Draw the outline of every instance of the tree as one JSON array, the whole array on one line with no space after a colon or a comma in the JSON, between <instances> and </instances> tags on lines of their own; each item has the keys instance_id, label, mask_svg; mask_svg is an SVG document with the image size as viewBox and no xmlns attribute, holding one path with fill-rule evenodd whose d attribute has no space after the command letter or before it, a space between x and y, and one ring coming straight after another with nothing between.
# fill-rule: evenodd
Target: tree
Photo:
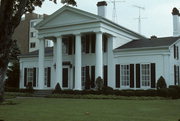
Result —
<instances>
[{"instance_id":1,"label":"tree","mask_svg":"<svg viewBox=\"0 0 180 121\"><path fill-rule=\"evenodd\" d=\"M19 71L20 73L19 66L19 59L17 58L19 54L20 56L20 51L18 47L17 46L16 42L15 40L12 51L10 54L10 64L7 70L7 77L8 77L5 82L5 87L9 87L18 88L19 86Z\"/></svg>"},{"instance_id":2,"label":"tree","mask_svg":"<svg viewBox=\"0 0 180 121\"><path fill-rule=\"evenodd\" d=\"M44 0L0 0L0 40L0 102L3 102L4 86L4 82L8 64L9 63L10 55L11 50L12 52L13 44L12 36L13 34L15 29L19 24L21 20L22 15L28 12L32 12L35 8L37 6L41 7L42 3L43 5ZM61 3L66 4L76 5L76 4L75 0L61 0ZM57 0L49 0L55 3L57 3Z\"/></svg>"},{"instance_id":3,"label":"tree","mask_svg":"<svg viewBox=\"0 0 180 121\"><path fill-rule=\"evenodd\" d=\"M166 88L167 88L167 85L165 80L162 76L158 79L157 84L157 89Z\"/></svg>"},{"instance_id":4,"label":"tree","mask_svg":"<svg viewBox=\"0 0 180 121\"><path fill-rule=\"evenodd\" d=\"M97 76L96 83L96 89L98 90L102 90L103 86L104 86L104 82L102 78L99 76L98 78Z\"/></svg>"}]
</instances>

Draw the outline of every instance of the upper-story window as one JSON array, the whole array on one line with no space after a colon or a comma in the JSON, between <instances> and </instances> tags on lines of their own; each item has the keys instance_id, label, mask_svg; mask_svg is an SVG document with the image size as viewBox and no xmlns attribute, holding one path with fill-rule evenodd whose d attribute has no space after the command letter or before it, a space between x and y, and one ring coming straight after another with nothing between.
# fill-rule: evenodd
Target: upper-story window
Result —
<instances>
[{"instance_id":1,"label":"upper-story window","mask_svg":"<svg viewBox=\"0 0 180 121\"><path fill-rule=\"evenodd\" d=\"M31 37L31 38L35 38L36 36L36 32L32 32L30 33Z\"/></svg>"},{"instance_id":2,"label":"upper-story window","mask_svg":"<svg viewBox=\"0 0 180 121\"><path fill-rule=\"evenodd\" d=\"M179 50L178 46L174 45L174 59L177 59L178 61L179 57Z\"/></svg>"},{"instance_id":3,"label":"upper-story window","mask_svg":"<svg viewBox=\"0 0 180 121\"><path fill-rule=\"evenodd\" d=\"M82 52L85 53L86 53L87 46L86 37L87 36L82 36L81 38L82 44L81 48L82 46Z\"/></svg>"},{"instance_id":4,"label":"upper-story window","mask_svg":"<svg viewBox=\"0 0 180 121\"><path fill-rule=\"evenodd\" d=\"M62 48L63 54L68 54L69 52L69 42L68 38L63 38L62 42L63 44Z\"/></svg>"},{"instance_id":5,"label":"upper-story window","mask_svg":"<svg viewBox=\"0 0 180 121\"><path fill-rule=\"evenodd\" d=\"M35 21L31 21L30 24L31 28L35 28L33 27L37 24L36 23Z\"/></svg>"},{"instance_id":6,"label":"upper-story window","mask_svg":"<svg viewBox=\"0 0 180 121\"><path fill-rule=\"evenodd\" d=\"M30 43L30 48L35 48L36 47L36 43L35 42L31 42L33 43Z\"/></svg>"}]
</instances>

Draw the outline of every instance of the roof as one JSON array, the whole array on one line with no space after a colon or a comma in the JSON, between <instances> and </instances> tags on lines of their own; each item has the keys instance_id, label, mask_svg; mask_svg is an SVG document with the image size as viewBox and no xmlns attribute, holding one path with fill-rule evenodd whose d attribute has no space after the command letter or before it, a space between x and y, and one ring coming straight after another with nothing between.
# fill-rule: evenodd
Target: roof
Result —
<instances>
[{"instance_id":1,"label":"roof","mask_svg":"<svg viewBox=\"0 0 180 121\"><path fill-rule=\"evenodd\" d=\"M118 28L120 30L135 36L138 38L146 38L145 36L135 32L120 25L108 19L92 13L85 11L82 10L74 7L69 7L71 6L64 5L64 6L55 12L39 23L34 27L38 30L43 28L43 24L44 25L48 22L52 20L57 16L63 12L63 11L68 10L72 12L76 12L76 13L80 14L94 18L98 21L99 21L110 24L111 25Z\"/></svg>"},{"instance_id":2,"label":"roof","mask_svg":"<svg viewBox=\"0 0 180 121\"><path fill-rule=\"evenodd\" d=\"M34 56L38 56L39 52L39 50L35 50L37 51L33 51L25 54L20 55L20 57L27 57ZM45 50L45 55L52 55L53 53L53 47L46 47Z\"/></svg>"},{"instance_id":3,"label":"roof","mask_svg":"<svg viewBox=\"0 0 180 121\"><path fill-rule=\"evenodd\" d=\"M168 47L170 46L174 43L180 39L180 37L165 37L161 38L157 38L143 39L137 39L127 43L115 49L115 50L130 49L141 48L145 48L160 47Z\"/></svg>"}]
</instances>

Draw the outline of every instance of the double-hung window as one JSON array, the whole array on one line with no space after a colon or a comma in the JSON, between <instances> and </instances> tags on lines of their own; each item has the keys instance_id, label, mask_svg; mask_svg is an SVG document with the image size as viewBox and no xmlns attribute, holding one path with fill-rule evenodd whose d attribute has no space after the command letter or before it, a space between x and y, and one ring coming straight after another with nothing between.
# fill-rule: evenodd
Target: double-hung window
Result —
<instances>
[{"instance_id":1,"label":"double-hung window","mask_svg":"<svg viewBox=\"0 0 180 121\"><path fill-rule=\"evenodd\" d=\"M86 68L84 67L82 67L82 86L83 90L85 87L86 75Z\"/></svg>"},{"instance_id":2,"label":"double-hung window","mask_svg":"<svg viewBox=\"0 0 180 121\"><path fill-rule=\"evenodd\" d=\"M33 84L33 68L28 68L27 71L27 85L29 83Z\"/></svg>"},{"instance_id":3,"label":"double-hung window","mask_svg":"<svg viewBox=\"0 0 180 121\"><path fill-rule=\"evenodd\" d=\"M151 75L150 64L141 64L141 85L145 87L149 87L150 85L151 79Z\"/></svg>"},{"instance_id":4,"label":"double-hung window","mask_svg":"<svg viewBox=\"0 0 180 121\"><path fill-rule=\"evenodd\" d=\"M120 73L121 77L120 75L121 79L121 85L126 87L127 85L129 88L130 84L130 66L128 65L121 65L121 73L120 71L121 75Z\"/></svg>"},{"instance_id":5,"label":"double-hung window","mask_svg":"<svg viewBox=\"0 0 180 121\"><path fill-rule=\"evenodd\" d=\"M48 76L48 68L45 68L44 73L44 85L47 86Z\"/></svg>"}]
</instances>

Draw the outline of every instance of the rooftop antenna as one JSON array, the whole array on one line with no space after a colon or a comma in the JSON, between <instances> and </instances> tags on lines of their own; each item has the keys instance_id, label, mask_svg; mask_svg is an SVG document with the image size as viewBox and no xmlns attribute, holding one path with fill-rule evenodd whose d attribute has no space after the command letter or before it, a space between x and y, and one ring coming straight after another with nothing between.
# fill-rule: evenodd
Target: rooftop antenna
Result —
<instances>
[{"instance_id":1,"label":"rooftop antenna","mask_svg":"<svg viewBox=\"0 0 180 121\"><path fill-rule=\"evenodd\" d=\"M113 4L113 8L112 19L114 22L118 23L116 9L116 3L124 2L126 1L122 1L112 0L108 0L110 1L106 1Z\"/></svg>"},{"instance_id":2,"label":"rooftop antenna","mask_svg":"<svg viewBox=\"0 0 180 121\"><path fill-rule=\"evenodd\" d=\"M145 10L145 8L137 5L133 5L133 7L135 7L139 9L139 17L137 18L138 20L138 31L141 35L141 20L146 18L142 18L141 15L141 10Z\"/></svg>"}]
</instances>

